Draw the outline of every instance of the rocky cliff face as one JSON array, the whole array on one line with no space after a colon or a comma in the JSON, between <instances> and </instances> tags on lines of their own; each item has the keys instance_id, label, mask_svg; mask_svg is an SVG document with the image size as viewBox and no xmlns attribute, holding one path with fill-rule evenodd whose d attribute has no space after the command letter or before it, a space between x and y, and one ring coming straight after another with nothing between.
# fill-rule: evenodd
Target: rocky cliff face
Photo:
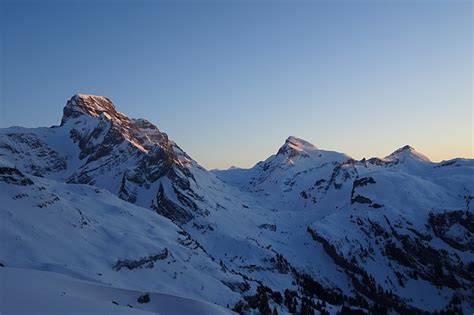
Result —
<instances>
[{"instance_id":1,"label":"rocky cliff face","mask_svg":"<svg viewBox=\"0 0 474 315\"><path fill-rule=\"evenodd\" d=\"M203 214L194 202L200 198L193 174L193 168L201 168L188 155L155 126L145 119L132 119L117 111L110 99L100 96L77 94L70 99L64 108L60 126L47 130L43 128L32 132L21 130L12 130L1 135L0 154L7 156L14 161L23 161L19 168L31 174L54 178L60 178L66 182L94 185L107 189L129 202L153 209L169 218L181 222L186 222L195 215ZM56 145L51 141L53 137L62 137L62 141L67 141L66 145ZM73 147L70 151L64 149Z\"/></svg>"}]
</instances>

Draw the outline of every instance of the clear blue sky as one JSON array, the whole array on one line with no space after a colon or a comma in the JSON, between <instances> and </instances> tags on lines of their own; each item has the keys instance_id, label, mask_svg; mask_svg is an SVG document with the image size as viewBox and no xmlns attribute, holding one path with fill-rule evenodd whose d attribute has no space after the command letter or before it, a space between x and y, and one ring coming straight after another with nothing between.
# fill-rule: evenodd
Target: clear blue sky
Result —
<instances>
[{"instance_id":1,"label":"clear blue sky","mask_svg":"<svg viewBox=\"0 0 474 315\"><path fill-rule=\"evenodd\" d=\"M184 150L206 167L250 166L274 153L289 135L301 137L324 149L342 151L356 158L386 155L403 144L410 144L434 160L448 159L456 156L473 157L473 5L471 1L277 1L71 1L45 1L3 0L1 4L0 125L46 126L59 124L65 102L76 92L105 95L111 98L121 112L133 117L145 117L169 134Z\"/></svg>"}]
</instances>

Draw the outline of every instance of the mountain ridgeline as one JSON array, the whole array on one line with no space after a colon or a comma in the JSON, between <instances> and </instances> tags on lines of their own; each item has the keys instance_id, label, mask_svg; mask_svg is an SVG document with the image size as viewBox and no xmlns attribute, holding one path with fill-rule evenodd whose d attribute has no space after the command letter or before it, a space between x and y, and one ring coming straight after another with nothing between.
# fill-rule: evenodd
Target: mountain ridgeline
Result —
<instances>
[{"instance_id":1,"label":"mountain ridgeline","mask_svg":"<svg viewBox=\"0 0 474 315\"><path fill-rule=\"evenodd\" d=\"M18 268L57 273L96 285L123 288L135 292L164 293L217 304L221 309L199 304L203 313L212 313L309 314L423 314L427 313L470 314L474 311L474 218L473 210L474 182L474 160L458 158L436 164L410 146L404 146L385 157L356 160L343 153L323 150L299 138L289 137L275 154L251 168L207 171L189 156L164 133L147 120L130 118L117 111L110 99L100 96L76 94L66 103L60 125L47 128L29 128L13 127L0 130L0 213L2 222L0 260L3 272L12 270L8 277L15 275ZM142 300L136 303L121 301L117 290L99 295L101 300L115 298L112 306L123 312L159 311ZM7 310L15 310L15 305L10 301Z\"/></svg>"}]
</instances>

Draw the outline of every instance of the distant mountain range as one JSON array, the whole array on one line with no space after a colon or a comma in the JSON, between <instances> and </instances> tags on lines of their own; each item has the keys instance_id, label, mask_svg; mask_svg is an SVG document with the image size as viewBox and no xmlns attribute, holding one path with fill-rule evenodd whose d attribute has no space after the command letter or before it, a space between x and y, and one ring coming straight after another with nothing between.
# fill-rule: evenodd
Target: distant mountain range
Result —
<instances>
[{"instance_id":1,"label":"distant mountain range","mask_svg":"<svg viewBox=\"0 0 474 315\"><path fill-rule=\"evenodd\" d=\"M66 103L60 125L47 128L27 128L15 127L0 129L0 268L0 312L7 314L64 312L130 314L219 314L235 312L247 314L319 314L419 314L440 312L472 314L474 310L474 160L458 158L436 164L408 145L385 157L356 160L343 153L322 150L299 138L289 137L276 154L248 169L205 170L164 133L147 120L130 118L117 111L110 99L100 96L76 94ZM41 292L34 296L30 282Z\"/></svg>"}]
</instances>

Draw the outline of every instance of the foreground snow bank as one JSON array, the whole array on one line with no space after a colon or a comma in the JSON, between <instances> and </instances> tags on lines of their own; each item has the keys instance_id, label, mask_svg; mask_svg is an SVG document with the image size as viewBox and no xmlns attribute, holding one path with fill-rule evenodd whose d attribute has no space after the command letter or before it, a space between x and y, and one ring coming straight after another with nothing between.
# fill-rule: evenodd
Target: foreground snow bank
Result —
<instances>
[{"instance_id":1,"label":"foreground snow bank","mask_svg":"<svg viewBox=\"0 0 474 315\"><path fill-rule=\"evenodd\" d=\"M219 306L206 302L158 293L149 293L150 301L142 305L136 301L144 292L120 289L75 279L57 273L27 269L9 268L0 268L0 313L5 315L14 314L138 314L164 314L168 315L179 314L232 314L232 312Z\"/></svg>"}]
</instances>

